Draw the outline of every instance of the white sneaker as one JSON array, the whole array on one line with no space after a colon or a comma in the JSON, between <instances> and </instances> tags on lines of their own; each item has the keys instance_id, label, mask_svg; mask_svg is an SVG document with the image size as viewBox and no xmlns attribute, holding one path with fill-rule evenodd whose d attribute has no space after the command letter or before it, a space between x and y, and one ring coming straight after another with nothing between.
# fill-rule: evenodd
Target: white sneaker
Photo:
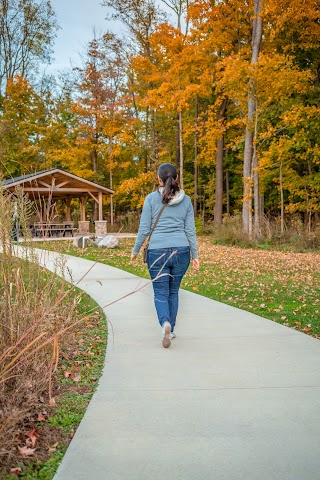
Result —
<instances>
[{"instance_id":1,"label":"white sneaker","mask_svg":"<svg viewBox=\"0 0 320 480\"><path fill-rule=\"evenodd\" d=\"M171 331L171 326L169 322L165 322L163 325L163 333L162 344L164 348L166 348L170 347L171 343L171 337L170 339Z\"/></svg>"},{"instance_id":2,"label":"white sneaker","mask_svg":"<svg viewBox=\"0 0 320 480\"><path fill-rule=\"evenodd\" d=\"M171 332L169 336L170 336L170 340L174 339L175 337L176 339L176 334L173 332Z\"/></svg>"}]
</instances>

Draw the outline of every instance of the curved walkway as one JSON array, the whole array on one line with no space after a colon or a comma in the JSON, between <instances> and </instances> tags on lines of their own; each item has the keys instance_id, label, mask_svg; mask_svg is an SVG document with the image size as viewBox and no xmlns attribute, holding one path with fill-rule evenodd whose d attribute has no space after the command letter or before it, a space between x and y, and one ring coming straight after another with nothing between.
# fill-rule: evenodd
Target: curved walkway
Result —
<instances>
[{"instance_id":1,"label":"curved walkway","mask_svg":"<svg viewBox=\"0 0 320 480\"><path fill-rule=\"evenodd\" d=\"M273 480L318 480L320 475L320 341L260 317L186 291L181 291L181 304L177 327L177 336L169 349L162 349L159 329L153 307L152 288L150 283L146 288L108 307L106 312L114 330L114 343L110 335L104 372L97 390L58 470L54 480ZM78 285L102 306L126 294L147 281L125 272L102 264L96 264ZM75 282L94 264L93 262L70 256L67 262ZM41 257L47 268L53 269L55 253L47 253Z\"/></svg>"}]
</instances>

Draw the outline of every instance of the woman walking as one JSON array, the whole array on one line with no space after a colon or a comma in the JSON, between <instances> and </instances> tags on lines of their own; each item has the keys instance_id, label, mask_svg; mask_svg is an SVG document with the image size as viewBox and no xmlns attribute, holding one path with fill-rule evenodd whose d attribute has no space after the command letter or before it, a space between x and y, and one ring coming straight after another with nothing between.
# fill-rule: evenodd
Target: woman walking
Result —
<instances>
[{"instance_id":1,"label":"woman walking","mask_svg":"<svg viewBox=\"0 0 320 480\"><path fill-rule=\"evenodd\" d=\"M150 276L153 281L154 299L159 322L162 328L162 344L164 348L168 348L175 337L174 328L175 328L179 297L179 289L182 279L190 264L190 251L192 258L192 264L195 269L199 268L193 207L190 198L179 187L177 182L178 178L176 169L174 165L167 163L160 166L158 170L158 179L160 188L146 197L143 208L137 237L130 260L135 260L146 238L151 234L147 254L147 263Z\"/></svg>"}]
</instances>

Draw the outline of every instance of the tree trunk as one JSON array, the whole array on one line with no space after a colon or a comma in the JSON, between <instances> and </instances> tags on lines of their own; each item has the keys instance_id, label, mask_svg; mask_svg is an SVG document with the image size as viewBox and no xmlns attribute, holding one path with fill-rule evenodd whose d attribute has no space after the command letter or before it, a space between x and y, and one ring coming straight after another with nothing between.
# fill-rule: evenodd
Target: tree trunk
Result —
<instances>
[{"instance_id":1,"label":"tree trunk","mask_svg":"<svg viewBox=\"0 0 320 480\"><path fill-rule=\"evenodd\" d=\"M195 125L194 146L194 212L195 218L197 215L197 210L198 190L198 167L197 163L198 149L198 134L197 130L198 120L198 100L196 97L195 104Z\"/></svg>"},{"instance_id":2,"label":"tree trunk","mask_svg":"<svg viewBox=\"0 0 320 480\"><path fill-rule=\"evenodd\" d=\"M148 172L148 167L149 147L149 107L147 107L146 110L145 132L145 139L144 158L144 171L145 173Z\"/></svg>"},{"instance_id":3,"label":"tree trunk","mask_svg":"<svg viewBox=\"0 0 320 480\"><path fill-rule=\"evenodd\" d=\"M114 223L114 217L113 208L114 210L113 201L113 195L110 195L110 223L112 227ZM113 173L111 168L110 170L110 175L109 173L110 183L110 189L113 189Z\"/></svg>"},{"instance_id":4,"label":"tree trunk","mask_svg":"<svg viewBox=\"0 0 320 480\"><path fill-rule=\"evenodd\" d=\"M217 141L216 166L215 191L215 195L214 218L214 225L222 225L223 201L223 160L224 140L223 136L219 139Z\"/></svg>"},{"instance_id":5,"label":"tree trunk","mask_svg":"<svg viewBox=\"0 0 320 480\"><path fill-rule=\"evenodd\" d=\"M157 164L158 156L158 141L156 133L156 127L155 112L153 109L151 112L151 125L152 131L151 129L152 145L152 161L151 168L154 169L156 162Z\"/></svg>"},{"instance_id":6,"label":"tree trunk","mask_svg":"<svg viewBox=\"0 0 320 480\"><path fill-rule=\"evenodd\" d=\"M182 131L183 126L182 121L182 113L183 112L179 111L179 137L180 157L180 185L183 190L184 186L184 177L183 173L184 169L184 165L183 146L183 139L182 135L183 129Z\"/></svg>"},{"instance_id":7,"label":"tree trunk","mask_svg":"<svg viewBox=\"0 0 320 480\"><path fill-rule=\"evenodd\" d=\"M281 211L281 234L285 233L284 232L284 204L283 187L282 168L282 161L281 159L280 168L280 173L279 177L280 191Z\"/></svg>"},{"instance_id":8,"label":"tree trunk","mask_svg":"<svg viewBox=\"0 0 320 480\"><path fill-rule=\"evenodd\" d=\"M179 114L177 111L176 118L176 123L175 142L175 154L176 166L177 170L179 170L180 162L180 138L179 131L180 133L179 120Z\"/></svg>"},{"instance_id":9,"label":"tree trunk","mask_svg":"<svg viewBox=\"0 0 320 480\"><path fill-rule=\"evenodd\" d=\"M226 200L227 214L230 215L230 197L229 176L229 172L227 169L226 174Z\"/></svg>"},{"instance_id":10,"label":"tree trunk","mask_svg":"<svg viewBox=\"0 0 320 480\"><path fill-rule=\"evenodd\" d=\"M259 176L259 172L258 168L259 166L258 162L257 149L257 139L258 121L258 117L257 104L256 107L256 118L254 134L253 153L252 165L253 169L253 183L254 193L253 191L254 197L254 237L257 238L261 237L261 208L260 199Z\"/></svg>"},{"instance_id":11,"label":"tree trunk","mask_svg":"<svg viewBox=\"0 0 320 480\"><path fill-rule=\"evenodd\" d=\"M223 166L224 144L224 134L222 134L221 138L218 139L216 145L217 145L216 162L215 200L214 213L214 222L217 226L222 224L223 204ZM224 120L226 112L227 102L226 97L223 101L218 114L218 122L220 123Z\"/></svg>"},{"instance_id":12,"label":"tree trunk","mask_svg":"<svg viewBox=\"0 0 320 480\"><path fill-rule=\"evenodd\" d=\"M97 173L97 165L98 157L97 150L94 148L92 151L92 168L95 174ZM97 202L94 201L93 208L93 219L95 222L98 218L98 206Z\"/></svg>"},{"instance_id":13,"label":"tree trunk","mask_svg":"<svg viewBox=\"0 0 320 480\"><path fill-rule=\"evenodd\" d=\"M109 176L109 184L111 191L113 188L113 169L112 171L113 148L112 137L109 137L108 153L110 165ZM113 205L113 197L114 196L110 195L110 223L112 226L114 222Z\"/></svg>"},{"instance_id":14,"label":"tree trunk","mask_svg":"<svg viewBox=\"0 0 320 480\"><path fill-rule=\"evenodd\" d=\"M252 164L253 142L254 135L253 130L253 120L256 113L256 103L254 93L254 87L253 80L249 79L248 98L248 113L247 126L245 136L244 161L243 166L243 216L242 220L243 228L243 233L251 238L252 234ZM252 51L251 64L257 63L261 46L262 36L262 20L260 16L261 8L263 0L254 0L254 15L252 41Z\"/></svg>"}]
</instances>

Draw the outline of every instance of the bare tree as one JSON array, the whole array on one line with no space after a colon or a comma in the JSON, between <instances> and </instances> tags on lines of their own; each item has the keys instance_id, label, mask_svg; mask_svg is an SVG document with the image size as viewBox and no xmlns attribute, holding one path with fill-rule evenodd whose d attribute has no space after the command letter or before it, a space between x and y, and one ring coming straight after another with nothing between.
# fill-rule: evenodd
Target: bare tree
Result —
<instances>
[{"instance_id":1,"label":"bare tree","mask_svg":"<svg viewBox=\"0 0 320 480\"><path fill-rule=\"evenodd\" d=\"M177 16L177 27L181 32L182 30L182 18L183 16L186 12L188 8L189 2L189 0L162 0L162 2L170 8ZM185 24L185 34L187 34L189 26L188 19L186 19Z\"/></svg>"},{"instance_id":2,"label":"bare tree","mask_svg":"<svg viewBox=\"0 0 320 480\"><path fill-rule=\"evenodd\" d=\"M4 91L7 79L18 73L23 76L28 76L30 72L35 70L38 62L50 61L51 46L56 34L57 26L55 14L51 6L50 0L0 0L0 96Z\"/></svg>"},{"instance_id":3,"label":"bare tree","mask_svg":"<svg viewBox=\"0 0 320 480\"><path fill-rule=\"evenodd\" d=\"M158 24L165 20L165 14L156 5L154 0L103 0L101 4L108 7L115 11L107 18L119 20L126 26L135 40L143 50L145 55L151 60L151 54L149 42L150 37Z\"/></svg>"}]
</instances>

